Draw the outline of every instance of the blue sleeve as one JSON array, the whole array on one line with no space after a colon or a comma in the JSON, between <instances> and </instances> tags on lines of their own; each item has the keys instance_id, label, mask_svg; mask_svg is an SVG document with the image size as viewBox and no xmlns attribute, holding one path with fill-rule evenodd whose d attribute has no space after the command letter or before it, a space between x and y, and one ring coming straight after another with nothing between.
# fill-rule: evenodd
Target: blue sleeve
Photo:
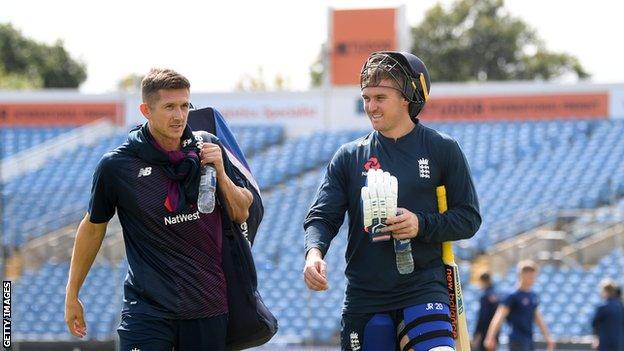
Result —
<instances>
[{"instance_id":1,"label":"blue sleeve","mask_svg":"<svg viewBox=\"0 0 624 351\"><path fill-rule=\"evenodd\" d=\"M515 302L515 294L513 293L511 294L510 294L502 301L502 305L503 305L511 309Z\"/></svg>"},{"instance_id":2,"label":"blue sleeve","mask_svg":"<svg viewBox=\"0 0 624 351\"><path fill-rule=\"evenodd\" d=\"M113 160L111 158L111 153L104 155L98 164L94 173L93 177L90 202L88 211L90 215L90 221L93 223L104 223L109 221L114 216L117 203L117 193L114 191L113 180L111 176Z\"/></svg>"},{"instance_id":3,"label":"blue sleeve","mask_svg":"<svg viewBox=\"0 0 624 351\"><path fill-rule=\"evenodd\" d=\"M447 139L442 148L443 154L447 156L447 162L442 175L442 182L446 188L448 211L443 214L418 212L419 228L418 238L425 242L441 242L467 239L473 236L479 228L482 220L480 214L478 200L468 163L459 145L455 140Z\"/></svg>"},{"instance_id":4,"label":"blue sleeve","mask_svg":"<svg viewBox=\"0 0 624 351\"><path fill-rule=\"evenodd\" d=\"M329 247L331 241L337 233L344 220L345 214L348 207L348 188L344 147L342 147L336 153L327 167L325 175L320 185L314 200L306 217L304 222L305 238L305 254L312 248L318 248L325 255Z\"/></svg>"},{"instance_id":5,"label":"blue sleeve","mask_svg":"<svg viewBox=\"0 0 624 351\"><path fill-rule=\"evenodd\" d=\"M539 306L541 300L537 294L535 293L532 294L535 301L535 308L536 310Z\"/></svg>"}]
</instances>

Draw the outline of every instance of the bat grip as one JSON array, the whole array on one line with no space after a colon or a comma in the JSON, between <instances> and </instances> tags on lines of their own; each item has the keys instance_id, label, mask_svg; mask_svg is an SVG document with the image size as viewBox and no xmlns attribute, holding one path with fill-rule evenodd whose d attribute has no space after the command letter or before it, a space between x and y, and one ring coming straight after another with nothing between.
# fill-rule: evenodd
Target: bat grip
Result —
<instances>
[{"instance_id":1,"label":"bat grip","mask_svg":"<svg viewBox=\"0 0 624 351\"><path fill-rule=\"evenodd\" d=\"M441 185L443 186L439 186L436 188L436 192L438 203L438 207L439 213L443 213L447 211L448 207L447 203L446 192L445 186Z\"/></svg>"},{"instance_id":2,"label":"bat grip","mask_svg":"<svg viewBox=\"0 0 624 351\"><path fill-rule=\"evenodd\" d=\"M442 243L442 259L444 263L450 263L454 262L454 255L452 247L452 243L451 241L447 241Z\"/></svg>"},{"instance_id":3,"label":"bat grip","mask_svg":"<svg viewBox=\"0 0 624 351\"><path fill-rule=\"evenodd\" d=\"M436 192L438 203L438 207L439 213L443 213L447 211L448 206L447 208L446 190L444 185L436 187ZM442 243L442 256L443 262L448 263L454 262L454 254L452 248L452 241L447 241Z\"/></svg>"}]
</instances>

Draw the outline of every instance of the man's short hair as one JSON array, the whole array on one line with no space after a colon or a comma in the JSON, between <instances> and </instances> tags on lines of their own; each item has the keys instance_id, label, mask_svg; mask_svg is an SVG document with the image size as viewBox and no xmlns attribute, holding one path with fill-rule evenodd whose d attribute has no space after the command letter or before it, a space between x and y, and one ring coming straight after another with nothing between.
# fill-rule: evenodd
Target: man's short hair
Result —
<instances>
[{"instance_id":1,"label":"man's short hair","mask_svg":"<svg viewBox=\"0 0 624 351\"><path fill-rule=\"evenodd\" d=\"M403 94L404 89L408 78L397 60L386 54L376 54L370 56L362 69L360 77L360 83L361 89L368 87L375 87L380 85L383 80L388 80L392 82L394 88Z\"/></svg>"},{"instance_id":2,"label":"man's short hair","mask_svg":"<svg viewBox=\"0 0 624 351\"><path fill-rule=\"evenodd\" d=\"M142 99L144 103L150 104L156 100L159 90L166 89L190 89L190 83L186 77L171 69L152 68L144 78L141 83Z\"/></svg>"},{"instance_id":3,"label":"man's short hair","mask_svg":"<svg viewBox=\"0 0 624 351\"><path fill-rule=\"evenodd\" d=\"M537 266L535 262L531 260L523 260L518 263L517 268L518 273L532 272L536 272L537 270Z\"/></svg>"},{"instance_id":4,"label":"man's short hair","mask_svg":"<svg viewBox=\"0 0 624 351\"><path fill-rule=\"evenodd\" d=\"M607 295L607 296L612 298L617 296L617 293L618 287L614 280L613 280L609 278L606 278L601 281L600 285L602 289Z\"/></svg>"}]
</instances>

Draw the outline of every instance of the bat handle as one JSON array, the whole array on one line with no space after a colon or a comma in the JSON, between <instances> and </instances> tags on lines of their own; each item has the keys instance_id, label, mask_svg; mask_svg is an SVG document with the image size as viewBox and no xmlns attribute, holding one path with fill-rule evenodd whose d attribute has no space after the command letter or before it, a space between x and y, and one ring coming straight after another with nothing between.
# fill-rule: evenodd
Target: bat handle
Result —
<instances>
[{"instance_id":1,"label":"bat handle","mask_svg":"<svg viewBox=\"0 0 624 351\"><path fill-rule=\"evenodd\" d=\"M442 256L443 262L448 263L454 262L454 255L452 247L452 243L451 241L447 241L442 243Z\"/></svg>"},{"instance_id":2,"label":"bat handle","mask_svg":"<svg viewBox=\"0 0 624 351\"><path fill-rule=\"evenodd\" d=\"M446 194L446 190L444 185L436 187L436 192L438 203L438 207L439 213L443 213L447 211L448 208Z\"/></svg>"},{"instance_id":3,"label":"bat handle","mask_svg":"<svg viewBox=\"0 0 624 351\"><path fill-rule=\"evenodd\" d=\"M447 211L448 207L447 208L446 190L444 185L436 187L436 192L438 203L438 207L439 213L443 213ZM443 262L448 263L454 262L454 255L452 247L452 242L448 241L442 243L442 254Z\"/></svg>"}]
</instances>

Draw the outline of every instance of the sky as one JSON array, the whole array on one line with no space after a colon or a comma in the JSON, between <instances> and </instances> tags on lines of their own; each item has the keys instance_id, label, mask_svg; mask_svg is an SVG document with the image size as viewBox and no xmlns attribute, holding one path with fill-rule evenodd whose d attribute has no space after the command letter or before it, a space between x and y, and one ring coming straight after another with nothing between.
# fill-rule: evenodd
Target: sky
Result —
<instances>
[{"instance_id":1,"label":"sky","mask_svg":"<svg viewBox=\"0 0 624 351\"><path fill-rule=\"evenodd\" d=\"M329 7L339 9L405 6L407 22L410 26L418 25L435 1L407 0L313 0L214 1L112 0L107 1L43 0L5 0L0 7L0 23L10 23L29 38L50 44L60 39L72 56L86 62L88 78L79 89L86 93L105 93L114 91L119 80L131 73L143 75L152 67L170 67L187 76L194 92L231 92L243 75L255 76L260 68L268 82L278 74L285 78L288 87L293 90L309 89L309 67L316 60L321 44L327 40L327 20ZM576 56L592 76L592 81L598 83L624 83L624 46L618 43L617 27L624 19L624 0L505 0L506 7L511 14L521 18L534 28L550 50L563 51ZM442 0L442 4L451 4L452 0Z\"/></svg>"}]
</instances>

